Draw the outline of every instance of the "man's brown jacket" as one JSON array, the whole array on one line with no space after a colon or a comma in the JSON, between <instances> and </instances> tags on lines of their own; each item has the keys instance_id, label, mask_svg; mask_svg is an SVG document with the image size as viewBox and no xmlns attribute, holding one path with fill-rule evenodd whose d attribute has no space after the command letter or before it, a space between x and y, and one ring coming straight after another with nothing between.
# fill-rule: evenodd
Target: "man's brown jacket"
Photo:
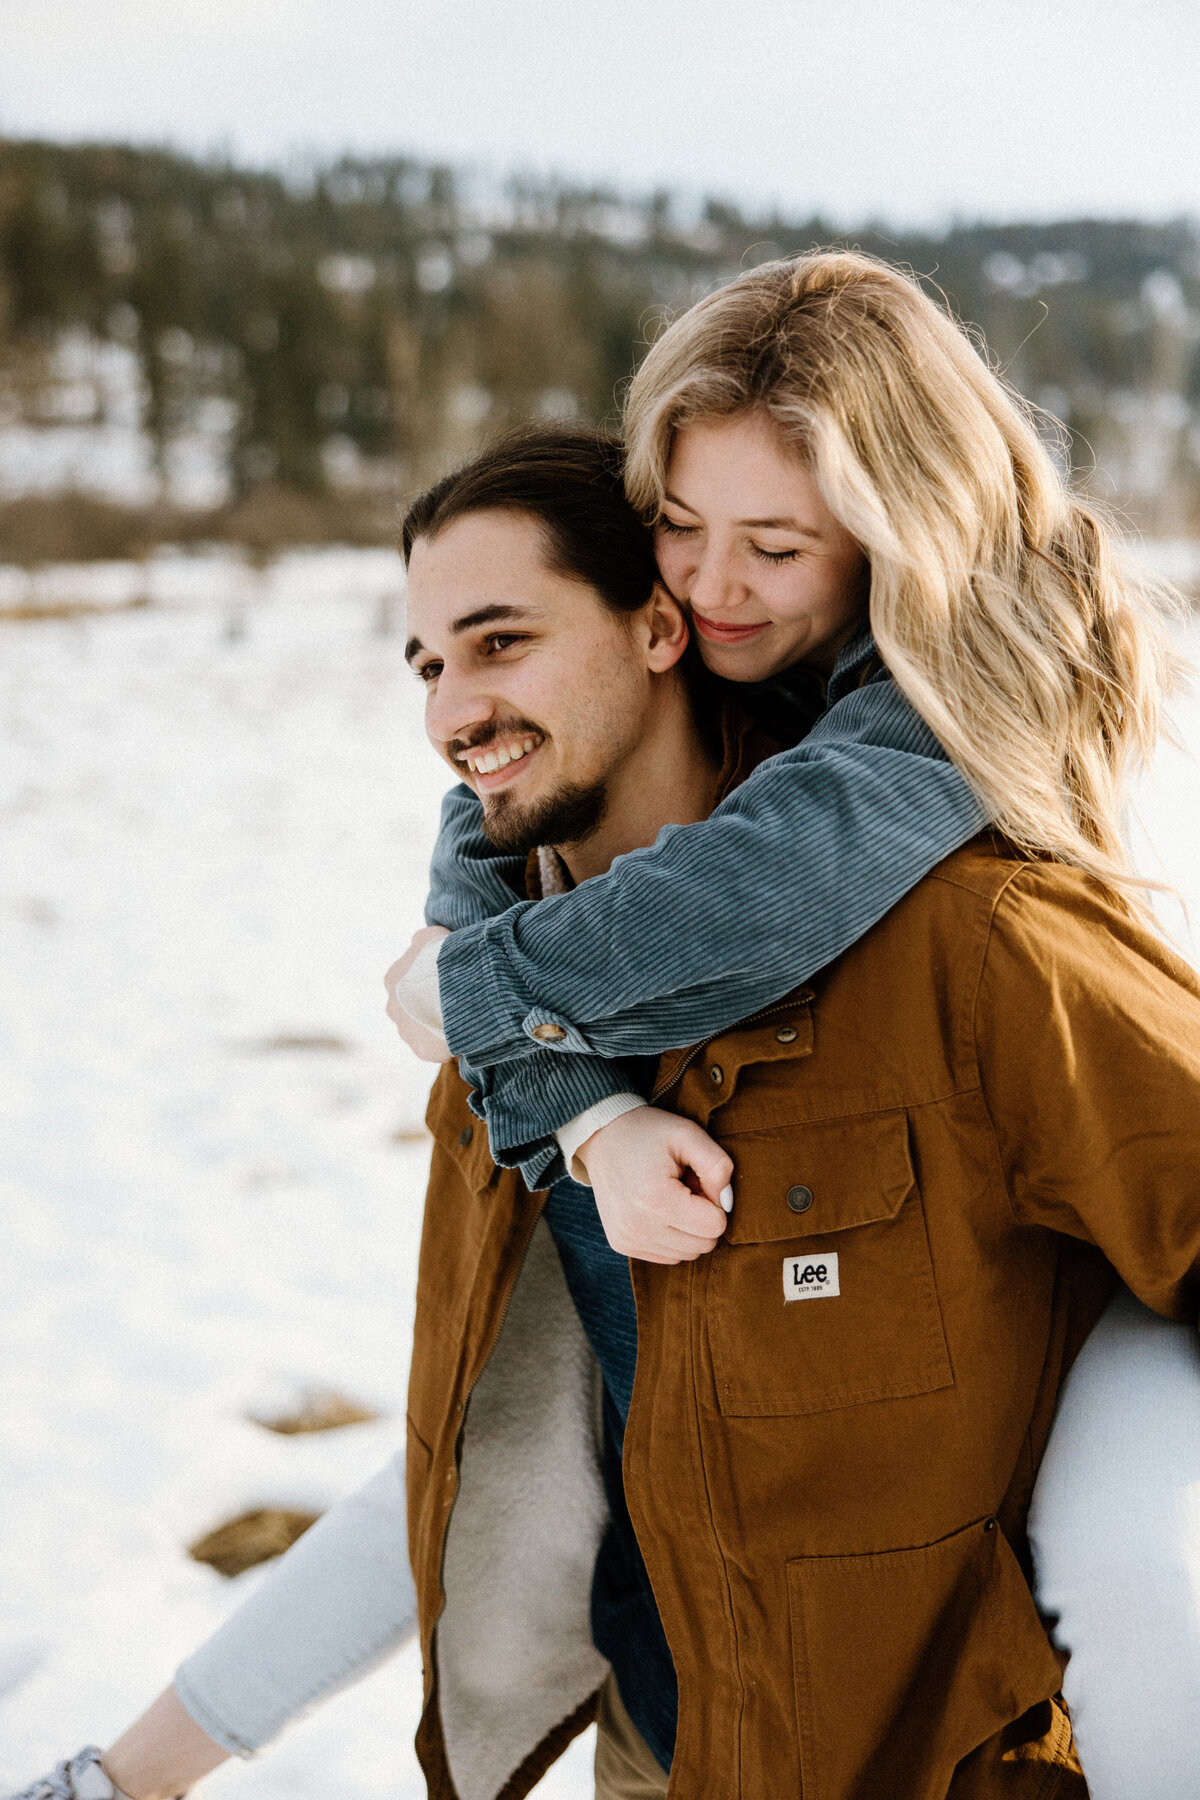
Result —
<instances>
[{"instance_id":1,"label":"man's brown jacket","mask_svg":"<svg viewBox=\"0 0 1200 1800\"><path fill-rule=\"evenodd\" d=\"M1058 1694L1060 1671L1031 1596L1025 1518L1061 1382L1119 1275L1161 1314L1194 1322L1200 1305L1200 988L1191 972L1082 876L981 841L950 858L808 988L702 1046L662 1059L659 1100L704 1124L735 1159L735 1204L725 1236L708 1258L671 1268L634 1264L640 1355L624 1450L627 1496L679 1677L679 1729L670 1792L681 1800L1025 1800L1086 1794ZM435 1144L422 1247L410 1400L410 1546L420 1602L428 1700L417 1741L434 1800L517 1800L585 1722L604 1667L589 1643L587 1591L604 1509L596 1468L595 1374L533 1193L494 1166L455 1069L438 1076L428 1114Z\"/></svg>"}]
</instances>

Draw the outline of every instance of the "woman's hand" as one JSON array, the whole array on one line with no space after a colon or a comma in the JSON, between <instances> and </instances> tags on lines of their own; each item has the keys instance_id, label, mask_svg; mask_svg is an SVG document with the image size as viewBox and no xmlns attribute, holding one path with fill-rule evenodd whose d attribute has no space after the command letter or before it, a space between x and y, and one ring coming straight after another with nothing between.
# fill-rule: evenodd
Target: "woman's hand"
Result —
<instances>
[{"instance_id":1,"label":"woman's hand","mask_svg":"<svg viewBox=\"0 0 1200 1800\"><path fill-rule=\"evenodd\" d=\"M384 978L388 996L387 1013L410 1048L423 1060L438 1063L450 1060L450 1052L440 1028L440 1003L437 992L436 960L430 956L421 960L432 963L425 980L410 982L406 1000L424 1016L416 1017L397 996L397 985L404 989L404 980L426 946L439 943L449 934L443 927L425 927L415 933L407 950L388 970Z\"/></svg>"},{"instance_id":2,"label":"woman's hand","mask_svg":"<svg viewBox=\"0 0 1200 1800\"><path fill-rule=\"evenodd\" d=\"M733 1161L697 1123L651 1106L628 1111L598 1130L575 1152L593 1187L598 1211L612 1249L639 1260L667 1265L696 1259L711 1251L725 1229L727 1213L732 1206Z\"/></svg>"}]
</instances>

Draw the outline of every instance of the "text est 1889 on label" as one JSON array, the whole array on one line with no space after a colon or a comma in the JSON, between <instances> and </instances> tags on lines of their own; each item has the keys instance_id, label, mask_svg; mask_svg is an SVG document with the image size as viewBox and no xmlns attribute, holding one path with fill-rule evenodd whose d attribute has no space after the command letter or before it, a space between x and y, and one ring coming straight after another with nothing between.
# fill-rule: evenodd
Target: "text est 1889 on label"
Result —
<instances>
[{"instance_id":1,"label":"text est 1889 on label","mask_svg":"<svg viewBox=\"0 0 1200 1800\"><path fill-rule=\"evenodd\" d=\"M837 1252L811 1257L786 1257L783 1263L783 1279L784 1297L787 1302L825 1297L837 1297L840 1292Z\"/></svg>"}]
</instances>

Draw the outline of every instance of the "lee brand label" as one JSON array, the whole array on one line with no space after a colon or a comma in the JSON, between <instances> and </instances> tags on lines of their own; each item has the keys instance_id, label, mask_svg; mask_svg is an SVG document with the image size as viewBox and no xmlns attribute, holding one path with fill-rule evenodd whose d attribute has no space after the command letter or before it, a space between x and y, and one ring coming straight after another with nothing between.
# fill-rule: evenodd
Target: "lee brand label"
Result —
<instances>
[{"instance_id":1,"label":"lee brand label","mask_svg":"<svg viewBox=\"0 0 1200 1800\"><path fill-rule=\"evenodd\" d=\"M784 1297L787 1302L825 1297L837 1297L840 1293L837 1253L827 1253L817 1257L800 1258L788 1257L783 1262L783 1279Z\"/></svg>"}]
</instances>

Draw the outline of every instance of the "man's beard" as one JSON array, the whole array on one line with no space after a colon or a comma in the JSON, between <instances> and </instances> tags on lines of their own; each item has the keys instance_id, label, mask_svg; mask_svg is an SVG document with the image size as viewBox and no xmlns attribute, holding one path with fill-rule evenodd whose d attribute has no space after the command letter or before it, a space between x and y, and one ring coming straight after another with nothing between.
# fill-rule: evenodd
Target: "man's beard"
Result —
<instances>
[{"instance_id":1,"label":"man's beard","mask_svg":"<svg viewBox=\"0 0 1200 1800\"><path fill-rule=\"evenodd\" d=\"M507 854L524 855L543 845L558 846L582 842L598 828L606 810L608 797L606 784L601 780L592 784L566 783L541 799L524 806L502 791L491 805L485 805L483 829L496 848Z\"/></svg>"}]
</instances>

